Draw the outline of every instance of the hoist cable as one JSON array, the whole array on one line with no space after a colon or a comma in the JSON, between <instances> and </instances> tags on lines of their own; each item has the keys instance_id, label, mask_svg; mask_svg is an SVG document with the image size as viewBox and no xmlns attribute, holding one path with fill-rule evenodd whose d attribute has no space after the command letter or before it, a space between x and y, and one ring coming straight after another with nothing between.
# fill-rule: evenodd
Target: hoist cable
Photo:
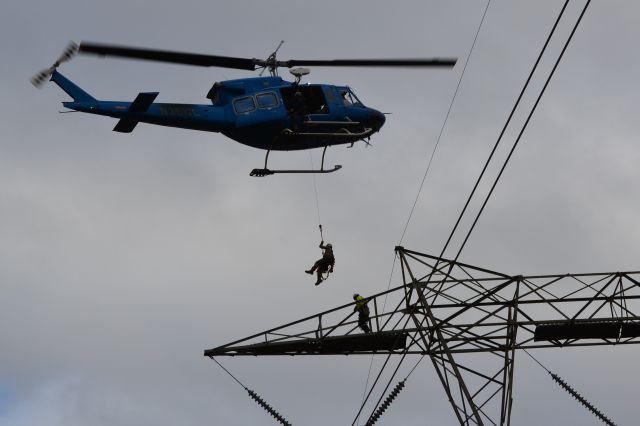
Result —
<instances>
[{"instance_id":1,"label":"hoist cable","mask_svg":"<svg viewBox=\"0 0 640 426\"><path fill-rule=\"evenodd\" d=\"M317 185L315 174L316 173L311 173L312 176L314 189L316 205L317 215L318 222L321 236L321 240L323 238L322 236L322 232L321 217L320 212L319 199ZM309 155L311 167L312 171L314 166L313 159L311 151L309 151Z\"/></svg>"}]
</instances>

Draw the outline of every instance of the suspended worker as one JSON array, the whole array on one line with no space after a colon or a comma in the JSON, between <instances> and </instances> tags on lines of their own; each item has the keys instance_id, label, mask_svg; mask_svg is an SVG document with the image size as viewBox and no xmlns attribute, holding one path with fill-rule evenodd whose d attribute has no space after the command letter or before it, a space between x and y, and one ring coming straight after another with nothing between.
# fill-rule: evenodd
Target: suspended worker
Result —
<instances>
[{"instance_id":1,"label":"suspended worker","mask_svg":"<svg viewBox=\"0 0 640 426\"><path fill-rule=\"evenodd\" d=\"M357 311L359 316L358 319L358 324L361 329L366 333L372 332L369 326L370 313L369 308L367 305L367 300L356 292L353 296L355 303L354 311Z\"/></svg>"},{"instance_id":2,"label":"suspended worker","mask_svg":"<svg viewBox=\"0 0 640 426\"><path fill-rule=\"evenodd\" d=\"M324 245L324 241L321 241L319 248L323 250L323 254L322 258L316 261L311 269L304 271L309 274L316 272L317 276L316 286L320 284L323 280L323 275L325 272L332 273L334 269L335 261L332 245L331 243Z\"/></svg>"}]
</instances>

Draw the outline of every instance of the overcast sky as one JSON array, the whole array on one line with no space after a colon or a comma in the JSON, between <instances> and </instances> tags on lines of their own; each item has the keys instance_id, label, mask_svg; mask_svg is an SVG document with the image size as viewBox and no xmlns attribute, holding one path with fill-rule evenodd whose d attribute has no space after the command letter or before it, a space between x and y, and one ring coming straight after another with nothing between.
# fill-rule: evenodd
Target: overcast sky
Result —
<instances>
[{"instance_id":1,"label":"overcast sky","mask_svg":"<svg viewBox=\"0 0 640 426\"><path fill-rule=\"evenodd\" d=\"M194 1L7 1L0 12L0 355L0 426L273 424L272 419L211 361L201 351L350 301L353 291L368 295L387 289L394 253L486 4L482 1ZM638 97L640 6L637 1L593 1L460 260L510 274L591 272L640 269ZM337 260L335 274L318 288L304 272L320 254L317 211L312 176L279 175L256 180L248 172L263 163L264 153L216 134L140 125L130 134L113 133L114 119L82 114L58 114L68 97L52 83L36 91L28 78L54 61L70 40L85 40L265 59L283 38L280 59L456 56L461 60L453 70L401 70L313 69L307 81L350 85L364 103L392 115L370 146L329 148L326 163L344 165L338 173L317 177L320 214L326 240L333 243ZM559 12L562 1L492 1L403 245L421 252L438 254ZM296 425L351 424L364 390L370 356L220 359L229 369ZM62 66L60 71L98 99L129 101L142 91L160 91L158 102L208 103L205 96L214 81L251 76L248 72L82 57ZM537 351L536 356L620 425L637 423L638 348L628 346ZM600 424L524 355L516 354L513 424L521 425ZM455 425L455 417L432 367L424 362L379 424ZM505 142L511 143L585 2L573 0ZM310 152L274 153L269 160L274 167L307 167Z\"/></svg>"}]
</instances>

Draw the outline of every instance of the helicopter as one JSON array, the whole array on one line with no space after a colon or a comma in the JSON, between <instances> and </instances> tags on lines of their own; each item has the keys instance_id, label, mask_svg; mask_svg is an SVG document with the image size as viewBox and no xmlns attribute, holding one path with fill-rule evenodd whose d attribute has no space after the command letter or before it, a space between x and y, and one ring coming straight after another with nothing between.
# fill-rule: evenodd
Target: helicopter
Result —
<instances>
[{"instance_id":1,"label":"helicopter","mask_svg":"<svg viewBox=\"0 0 640 426\"><path fill-rule=\"evenodd\" d=\"M85 42L71 42L55 63L32 78L32 83L38 88L48 79L56 84L74 100L61 103L70 110L112 117L119 120L112 130L130 134L139 122L171 127L221 133L237 142L266 151L264 167L253 169L249 175L259 177L281 173L330 173L341 169L340 164L328 169L323 166L327 147L369 140L385 124L385 114L364 105L349 86L325 84L302 84L301 79L311 71L301 66L412 67L429 67L452 68L456 62L455 58L413 59L352 59L330 60L277 60L276 55L282 45L283 40L266 60L201 54ZM155 103L158 92L140 92L132 102L98 100L60 73L56 68L79 53L104 57L109 56L207 67L211 66L254 71L260 70L260 76L215 82L206 95L212 104ZM270 151L304 150L324 147L320 169L280 170L269 169L267 165ZM278 68L288 68L296 80L288 82L278 75ZM269 70L269 76L262 76L265 70Z\"/></svg>"}]
</instances>

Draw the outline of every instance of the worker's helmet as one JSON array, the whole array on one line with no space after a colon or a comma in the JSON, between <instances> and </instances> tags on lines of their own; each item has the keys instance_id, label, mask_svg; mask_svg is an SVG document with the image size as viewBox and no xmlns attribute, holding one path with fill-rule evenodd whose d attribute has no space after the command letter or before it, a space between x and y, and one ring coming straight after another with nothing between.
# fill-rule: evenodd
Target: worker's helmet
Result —
<instances>
[{"instance_id":1,"label":"worker's helmet","mask_svg":"<svg viewBox=\"0 0 640 426\"><path fill-rule=\"evenodd\" d=\"M331 245L330 243L326 245L326 247L331 248L332 248L332 243Z\"/></svg>"},{"instance_id":2,"label":"worker's helmet","mask_svg":"<svg viewBox=\"0 0 640 426\"><path fill-rule=\"evenodd\" d=\"M358 293L354 293L353 295L353 299L356 300L359 295Z\"/></svg>"}]
</instances>

